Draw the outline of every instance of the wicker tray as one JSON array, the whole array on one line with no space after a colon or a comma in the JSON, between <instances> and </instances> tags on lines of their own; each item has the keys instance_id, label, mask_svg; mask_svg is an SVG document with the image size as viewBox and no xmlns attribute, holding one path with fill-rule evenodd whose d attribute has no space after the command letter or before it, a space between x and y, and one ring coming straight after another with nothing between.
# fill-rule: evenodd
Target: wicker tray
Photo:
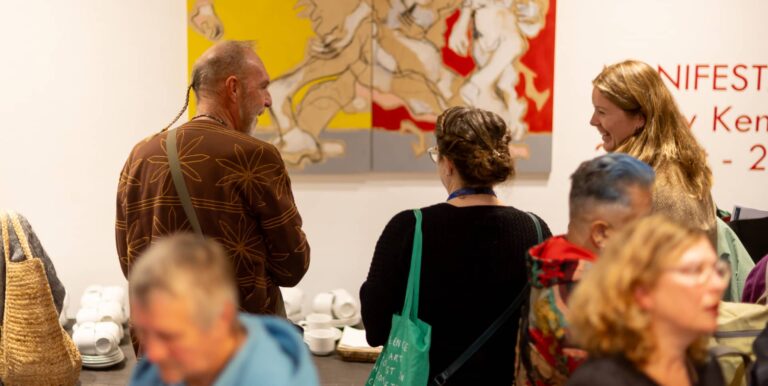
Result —
<instances>
[{"instance_id":1,"label":"wicker tray","mask_svg":"<svg viewBox=\"0 0 768 386\"><path fill-rule=\"evenodd\" d=\"M352 347L339 344L336 350L342 360L353 362L375 362L382 350L382 347L366 348Z\"/></svg>"}]
</instances>

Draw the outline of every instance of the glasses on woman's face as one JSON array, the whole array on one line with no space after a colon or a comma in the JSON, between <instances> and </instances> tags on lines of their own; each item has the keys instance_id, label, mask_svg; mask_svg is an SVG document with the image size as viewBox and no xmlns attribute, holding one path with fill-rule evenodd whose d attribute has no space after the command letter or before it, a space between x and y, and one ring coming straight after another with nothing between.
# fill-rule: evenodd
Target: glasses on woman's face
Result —
<instances>
[{"instance_id":1,"label":"glasses on woman's face","mask_svg":"<svg viewBox=\"0 0 768 386\"><path fill-rule=\"evenodd\" d=\"M433 146L429 148L428 147L427 152L434 163L437 163L439 158L439 154L437 146Z\"/></svg>"},{"instance_id":2,"label":"glasses on woman's face","mask_svg":"<svg viewBox=\"0 0 768 386\"><path fill-rule=\"evenodd\" d=\"M729 262L719 259L713 264L709 264L703 263L695 265L688 265L671 268L669 270L691 279L694 282L699 285L707 283L711 278L713 273L721 280L728 282L731 276L731 268Z\"/></svg>"}]
</instances>

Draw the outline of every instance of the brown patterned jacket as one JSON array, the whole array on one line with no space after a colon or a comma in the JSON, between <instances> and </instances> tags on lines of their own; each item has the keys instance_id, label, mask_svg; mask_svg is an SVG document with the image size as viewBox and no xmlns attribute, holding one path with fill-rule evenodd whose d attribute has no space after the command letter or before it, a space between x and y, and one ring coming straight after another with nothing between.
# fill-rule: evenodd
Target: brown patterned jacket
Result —
<instances>
[{"instance_id":1,"label":"brown patterned jacket","mask_svg":"<svg viewBox=\"0 0 768 386\"><path fill-rule=\"evenodd\" d=\"M280 155L274 146L216 123L204 121L191 121L179 127L177 144L180 164L203 234L221 243L233 260L242 309L248 312L270 314L276 313L280 296L278 286L295 286L308 269L310 249L301 227L302 221L295 204L288 175ZM127 278L135 259L157 238L177 232L193 232L174 187L166 153L166 131L148 137L133 148L120 175L117 197L116 244L122 270Z\"/></svg>"}]
</instances>

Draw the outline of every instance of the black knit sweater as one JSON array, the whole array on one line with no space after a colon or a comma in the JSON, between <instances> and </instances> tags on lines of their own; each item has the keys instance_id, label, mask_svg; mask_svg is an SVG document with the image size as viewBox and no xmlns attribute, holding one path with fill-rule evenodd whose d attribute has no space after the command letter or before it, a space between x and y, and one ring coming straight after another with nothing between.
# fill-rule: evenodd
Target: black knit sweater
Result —
<instances>
[{"instance_id":1,"label":"black knit sweater","mask_svg":"<svg viewBox=\"0 0 768 386\"><path fill-rule=\"evenodd\" d=\"M527 280L524 255L529 248L537 243L537 235L534 223L526 213L511 207L499 206L454 207L447 202L423 208L423 246L420 291L419 318L432 326L432 345L430 351L430 379L446 369L511 303L522 290ZM368 276L360 291L363 319L369 344L376 346L386 343L391 326L391 315L402 312L412 247L415 218L412 211L403 211L391 219L378 240ZM509 385L513 382L514 353L519 314L515 314L449 381L449 385ZM548 226L540 220L544 238L551 236Z\"/></svg>"}]
</instances>

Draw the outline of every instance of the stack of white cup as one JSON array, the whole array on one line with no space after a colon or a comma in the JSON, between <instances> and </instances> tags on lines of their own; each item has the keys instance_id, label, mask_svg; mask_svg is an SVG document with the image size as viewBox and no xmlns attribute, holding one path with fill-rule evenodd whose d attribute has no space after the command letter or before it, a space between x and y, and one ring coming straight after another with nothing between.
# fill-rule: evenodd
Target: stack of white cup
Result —
<instances>
[{"instance_id":1,"label":"stack of white cup","mask_svg":"<svg viewBox=\"0 0 768 386\"><path fill-rule=\"evenodd\" d=\"M314 313L326 314L332 316L332 323L334 326L341 327L348 325L354 325L360 322L359 306L350 293L344 289L336 289L331 291L317 294L313 300L312 309Z\"/></svg>"},{"instance_id":2,"label":"stack of white cup","mask_svg":"<svg viewBox=\"0 0 768 386\"><path fill-rule=\"evenodd\" d=\"M312 353L318 355L328 355L335 350L336 341L341 338L341 331L336 328L360 323L359 307L354 298L345 289L337 289L332 291L317 294L313 300L312 307L313 312L307 315L305 319L298 323L304 328L304 339Z\"/></svg>"},{"instance_id":3,"label":"stack of white cup","mask_svg":"<svg viewBox=\"0 0 768 386\"><path fill-rule=\"evenodd\" d=\"M336 349L336 342L341 336L341 331L331 325L332 318L329 314L311 313L306 316L305 320L298 322L304 329L304 340L313 354L318 355L329 355Z\"/></svg>"},{"instance_id":4,"label":"stack of white cup","mask_svg":"<svg viewBox=\"0 0 768 386\"><path fill-rule=\"evenodd\" d=\"M127 320L125 309L125 288L120 286L106 286L92 285L87 288L81 298L81 306L76 315L76 323L73 327L73 340L81 354L84 367L92 367L97 368L111 366L124 361L124 355L118 346L124 335L123 325Z\"/></svg>"},{"instance_id":5,"label":"stack of white cup","mask_svg":"<svg viewBox=\"0 0 768 386\"><path fill-rule=\"evenodd\" d=\"M89 322L79 323L73 326L73 339L76 343L81 354L89 355L93 356L110 354L118 346L123 334L122 326L110 321L105 322Z\"/></svg>"}]
</instances>

